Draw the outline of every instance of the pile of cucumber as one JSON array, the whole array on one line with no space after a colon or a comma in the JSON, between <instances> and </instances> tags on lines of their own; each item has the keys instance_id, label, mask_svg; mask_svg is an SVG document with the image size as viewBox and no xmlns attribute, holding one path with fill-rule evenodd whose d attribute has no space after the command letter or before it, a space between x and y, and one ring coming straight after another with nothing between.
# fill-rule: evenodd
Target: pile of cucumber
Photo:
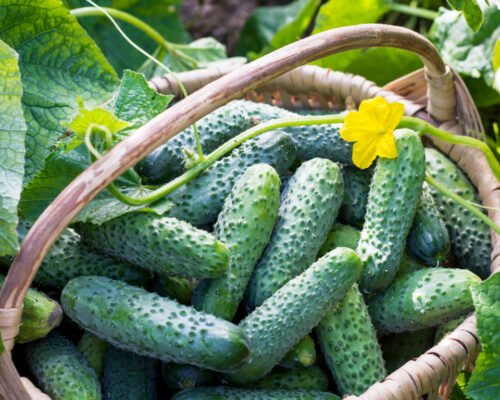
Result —
<instances>
[{"instance_id":1,"label":"pile of cucumber","mask_svg":"<svg viewBox=\"0 0 500 400\"><path fill-rule=\"evenodd\" d=\"M346 394L358 395L409 360L426 350L474 310L469 289L488 276L491 250L487 226L474 215L424 183L425 170L448 189L473 202L479 202L475 188L454 163L436 150L424 148L418 134L407 129L396 130L397 159L379 158L371 169L361 171L351 164L351 145L340 138L338 125L314 125L271 131L249 140L167 197L174 205L163 215L145 212L131 212L101 224L77 223L64 231L46 257L24 302L23 321L14 356L21 373L27 375L54 400L97 399L159 399L192 400L205 399L274 400L339 399ZM257 122L296 114L277 107L236 100L197 122L204 150L208 153ZM150 154L136 168L146 183L162 183L183 173L184 148L195 145L189 128ZM18 229L23 237L30 224L23 222ZM10 259L0 260L8 268Z\"/></svg>"}]
</instances>

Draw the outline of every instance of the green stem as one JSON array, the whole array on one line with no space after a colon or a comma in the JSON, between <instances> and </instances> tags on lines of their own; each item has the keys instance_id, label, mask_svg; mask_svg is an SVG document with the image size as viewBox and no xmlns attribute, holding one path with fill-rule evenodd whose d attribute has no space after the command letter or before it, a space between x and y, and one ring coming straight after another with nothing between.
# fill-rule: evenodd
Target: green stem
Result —
<instances>
[{"instance_id":1,"label":"green stem","mask_svg":"<svg viewBox=\"0 0 500 400\"><path fill-rule=\"evenodd\" d=\"M450 198L468 210L473 214L479 218L498 234L500 234L500 226L493 221L478 208L462 198L458 195L448 189L435 180L431 175L427 174L425 179L427 183L445 196Z\"/></svg>"},{"instance_id":2,"label":"green stem","mask_svg":"<svg viewBox=\"0 0 500 400\"><path fill-rule=\"evenodd\" d=\"M389 5L389 9L392 11L404 14L422 18L433 20L438 16L438 12L422 8L392 2Z\"/></svg>"}]
</instances>

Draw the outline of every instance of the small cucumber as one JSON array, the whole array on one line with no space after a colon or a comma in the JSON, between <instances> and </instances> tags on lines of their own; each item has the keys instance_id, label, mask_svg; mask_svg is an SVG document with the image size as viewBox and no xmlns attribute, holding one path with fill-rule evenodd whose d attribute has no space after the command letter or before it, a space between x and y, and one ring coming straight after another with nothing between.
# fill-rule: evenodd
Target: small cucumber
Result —
<instances>
[{"instance_id":1,"label":"small cucumber","mask_svg":"<svg viewBox=\"0 0 500 400\"><path fill-rule=\"evenodd\" d=\"M361 272L361 263L359 257L352 249L340 248L329 253L317 261L305 271L287 283L279 289L259 307L238 324L248 338L251 352L249 357L241 364L226 375L231 382L245 383L257 380L265 376L287 353L296 343L314 328L332 305L343 297L358 278Z\"/></svg>"},{"instance_id":2,"label":"small cucumber","mask_svg":"<svg viewBox=\"0 0 500 400\"><path fill-rule=\"evenodd\" d=\"M373 169L361 170L356 167L347 165L342 165L342 171L343 179L345 183L344 192L344 196L340 212L340 216L345 223L360 228L363 226L367 207L370 185L373 173Z\"/></svg>"},{"instance_id":3,"label":"small cucumber","mask_svg":"<svg viewBox=\"0 0 500 400\"><path fill-rule=\"evenodd\" d=\"M316 351L314 341L308 334L300 340L285 356L279 363L279 366L290 369L294 369L306 367L310 367L316 363Z\"/></svg>"},{"instance_id":4,"label":"small cucumber","mask_svg":"<svg viewBox=\"0 0 500 400\"><path fill-rule=\"evenodd\" d=\"M450 240L448 232L444 223L441 218L434 201L428 185L424 182L421 198L414 218L413 223L407 238L407 247L410 255L427 266L438 266L444 262L448 257L450 250Z\"/></svg>"},{"instance_id":5,"label":"small cucumber","mask_svg":"<svg viewBox=\"0 0 500 400\"><path fill-rule=\"evenodd\" d=\"M189 388L204 386L211 386L217 382L217 377L215 373L206 369L202 369L192 365L169 363L163 363L162 368L162 375L166 386L170 389L177 391Z\"/></svg>"},{"instance_id":6,"label":"small cucumber","mask_svg":"<svg viewBox=\"0 0 500 400\"><path fill-rule=\"evenodd\" d=\"M39 387L54 400L73 400L77 399L96 400L101 400L101 392L100 383L94 370L89 364L83 355L79 352L78 348L67 339L56 332L52 332L47 337L29 344L26 349L26 355L27 363L36 380Z\"/></svg>"},{"instance_id":7,"label":"small cucumber","mask_svg":"<svg viewBox=\"0 0 500 400\"><path fill-rule=\"evenodd\" d=\"M410 360L414 359L423 354L433 346L434 333L435 329L431 328L427 328L414 332L404 332L382 336L380 339L383 355L388 372L391 373L398 369Z\"/></svg>"},{"instance_id":8,"label":"small cucumber","mask_svg":"<svg viewBox=\"0 0 500 400\"><path fill-rule=\"evenodd\" d=\"M227 320L232 320L242 299L253 270L256 264L269 241L277 218L280 205L280 180L276 171L271 167L265 164L258 164L249 168L236 183L231 193L226 200L214 228L214 236L227 245L231 255L231 259L228 270L223 276L204 282L196 288L193 298L193 305L198 309Z\"/></svg>"},{"instance_id":9,"label":"small cucumber","mask_svg":"<svg viewBox=\"0 0 500 400\"><path fill-rule=\"evenodd\" d=\"M180 133L155 150L139 163L137 169L146 182L153 183L161 183L166 182L175 178L183 173L185 169L185 158L184 149L189 148L196 152L196 146L192 125ZM218 109L196 122L196 127L198 131L203 151L207 154L211 152L228 140L254 125L254 122L245 109L245 104L238 102L233 102Z\"/></svg>"},{"instance_id":10,"label":"small cucumber","mask_svg":"<svg viewBox=\"0 0 500 400\"><path fill-rule=\"evenodd\" d=\"M488 226L481 220L453 200L432 189L430 189L442 218L450 234L452 252L456 257L460 267L469 269L485 280L490 274L491 256L492 249ZM457 165L441 153L434 149L426 149L426 159L427 167L431 176L448 189L461 196L464 200L476 203L480 203L477 191Z\"/></svg>"},{"instance_id":11,"label":"small cucumber","mask_svg":"<svg viewBox=\"0 0 500 400\"><path fill-rule=\"evenodd\" d=\"M104 376L102 384L102 390L103 400L154 400L158 398L156 386L157 382L157 364L156 360L149 358L140 356L109 346L106 353L104 369Z\"/></svg>"},{"instance_id":12,"label":"small cucumber","mask_svg":"<svg viewBox=\"0 0 500 400\"><path fill-rule=\"evenodd\" d=\"M434 339L434 343L437 344L445 337L450 333L454 331L459 325L463 323L467 316L461 316L461 317L454 319L443 324L438 326L435 333Z\"/></svg>"},{"instance_id":13,"label":"small cucumber","mask_svg":"<svg viewBox=\"0 0 500 400\"><path fill-rule=\"evenodd\" d=\"M230 370L244 359L249 353L247 341L243 329L229 322L198 311L191 307L182 305L176 302L119 281L115 281L102 277L81 277L71 280L63 291L61 299L65 313L72 319L97 336L120 348L137 354L174 362L191 364L215 370L225 371Z\"/></svg>"},{"instance_id":14,"label":"small cucumber","mask_svg":"<svg viewBox=\"0 0 500 400\"><path fill-rule=\"evenodd\" d=\"M205 388L197 388L184 390L176 395L170 400L342 400L337 395L327 392L303 390L260 389L243 389L228 387L209 387Z\"/></svg>"},{"instance_id":15,"label":"small cucumber","mask_svg":"<svg viewBox=\"0 0 500 400\"><path fill-rule=\"evenodd\" d=\"M103 375L104 363L107 347L108 349L108 344L91 333L86 331L82 335L78 343L78 347L80 351L84 356L87 360L92 368L96 371L98 378L101 379Z\"/></svg>"},{"instance_id":16,"label":"small cucumber","mask_svg":"<svg viewBox=\"0 0 500 400\"><path fill-rule=\"evenodd\" d=\"M295 369L293 370L276 367L265 377L259 381L250 383L244 386L254 389L293 389L326 391L328 388L328 377L324 371L317 367L312 367Z\"/></svg>"},{"instance_id":17,"label":"small cucumber","mask_svg":"<svg viewBox=\"0 0 500 400\"><path fill-rule=\"evenodd\" d=\"M222 274L227 268L229 261L229 253L226 246L208 233L176 219L145 212L126 214L99 225L87 223L77 224L77 228L85 241L89 243L96 248L110 255L155 272L182 277L193 278L213 277Z\"/></svg>"},{"instance_id":18,"label":"small cucumber","mask_svg":"<svg viewBox=\"0 0 500 400\"><path fill-rule=\"evenodd\" d=\"M302 164L289 181L282 194L282 201L277 222L270 242L255 269L247 289L246 297L248 310L253 310L261 304L288 281L308 268L315 260L320 247L329 232L338 213L343 196L343 183L340 169L337 164L325 159L316 158Z\"/></svg>"},{"instance_id":19,"label":"small cucumber","mask_svg":"<svg viewBox=\"0 0 500 400\"><path fill-rule=\"evenodd\" d=\"M197 177L168 195L165 200L173 202L174 206L168 211L168 215L188 222L196 226L205 226L214 223L223 206L224 201L231 191L235 183L250 166L261 163L268 164L274 168L280 176L285 175L297 156L295 146L289 137L280 131L271 131L249 140L236 149L232 153L216 162Z\"/></svg>"},{"instance_id":20,"label":"small cucumber","mask_svg":"<svg viewBox=\"0 0 500 400\"><path fill-rule=\"evenodd\" d=\"M370 189L365 220L357 250L364 264L362 277L359 282L360 289L366 294L372 294L385 288L392 282L399 268L404 250L406 241L421 194L425 173L425 166L424 149L418 133L407 129L400 129L395 131L396 144L398 155L395 159L378 158Z\"/></svg>"},{"instance_id":21,"label":"small cucumber","mask_svg":"<svg viewBox=\"0 0 500 400\"><path fill-rule=\"evenodd\" d=\"M190 305L193 292L196 284L195 280L184 278L167 276L159 274L156 277L154 284L154 291L163 297L167 297L180 303L186 305Z\"/></svg>"},{"instance_id":22,"label":"small cucumber","mask_svg":"<svg viewBox=\"0 0 500 400\"><path fill-rule=\"evenodd\" d=\"M380 293L369 301L368 306L372 320L378 332L382 334L417 330L437 326L472 311L473 304L469 287L479 284L481 280L477 275L467 270L438 268L430 268L403 275L393 282L384 293Z\"/></svg>"},{"instance_id":23,"label":"small cucumber","mask_svg":"<svg viewBox=\"0 0 500 400\"><path fill-rule=\"evenodd\" d=\"M358 395L364 392L372 385L386 376L386 372L380 346L363 297L355 283L340 302L336 303L316 327L316 334L320 348L331 373L341 394L349 394Z\"/></svg>"}]
</instances>

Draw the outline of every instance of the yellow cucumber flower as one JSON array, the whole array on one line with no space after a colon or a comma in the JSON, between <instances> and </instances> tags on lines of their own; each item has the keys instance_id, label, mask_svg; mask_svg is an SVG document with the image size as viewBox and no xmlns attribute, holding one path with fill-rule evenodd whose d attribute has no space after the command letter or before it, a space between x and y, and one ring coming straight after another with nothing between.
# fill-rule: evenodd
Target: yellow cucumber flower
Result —
<instances>
[{"instance_id":1,"label":"yellow cucumber flower","mask_svg":"<svg viewBox=\"0 0 500 400\"><path fill-rule=\"evenodd\" d=\"M404 112L404 106L400 103L389 103L383 98L378 96L372 99L362 101L358 111L352 111L347 114L343 127L340 130L340 135L345 141L354 142L352 159L355 166L361 169L366 169L371 165L377 156L388 158L394 158L398 156L394 135L394 130L402 119Z\"/></svg>"}]
</instances>

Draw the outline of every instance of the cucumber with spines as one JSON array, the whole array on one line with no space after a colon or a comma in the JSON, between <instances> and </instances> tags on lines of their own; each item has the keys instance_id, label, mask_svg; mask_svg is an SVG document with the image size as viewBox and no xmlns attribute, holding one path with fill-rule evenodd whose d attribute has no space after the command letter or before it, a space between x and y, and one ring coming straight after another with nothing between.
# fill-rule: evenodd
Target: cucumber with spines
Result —
<instances>
[{"instance_id":1,"label":"cucumber with spines","mask_svg":"<svg viewBox=\"0 0 500 400\"><path fill-rule=\"evenodd\" d=\"M88 223L80 223L75 225L85 241L114 257L119 258L136 265L162 274L190 278L216 277L226 271L229 261L229 252L225 244L217 240L210 234L194 227L183 221L146 212L124 214L100 225Z\"/></svg>"},{"instance_id":2,"label":"cucumber with spines","mask_svg":"<svg viewBox=\"0 0 500 400\"><path fill-rule=\"evenodd\" d=\"M280 389L311 390L326 391L328 388L328 378L325 372L316 366L311 367L294 369L288 369L277 367L262 379L256 382L252 382L246 385L248 387L254 389Z\"/></svg>"},{"instance_id":3,"label":"cucumber with spines","mask_svg":"<svg viewBox=\"0 0 500 400\"><path fill-rule=\"evenodd\" d=\"M438 326L435 332L434 341L435 344L437 344L450 333L454 331L459 325L463 323L467 316L464 316L457 318Z\"/></svg>"},{"instance_id":4,"label":"cucumber with spines","mask_svg":"<svg viewBox=\"0 0 500 400\"><path fill-rule=\"evenodd\" d=\"M314 341L308 334L300 340L285 356L279 363L279 366L290 369L294 369L306 367L309 367L315 364L317 356Z\"/></svg>"},{"instance_id":5,"label":"cucumber with spines","mask_svg":"<svg viewBox=\"0 0 500 400\"><path fill-rule=\"evenodd\" d=\"M85 331L82 335L78 343L78 347L80 351L88 361L91 367L95 370L97 375L100 380L103 375L105 357L108 346L108 343L89 332Z\"/></svg>"},{"instance_id":6,"label":"cucumber with spines","mask_svg":"<svg viewBox=\"0 0 500 400\"><path fill-rule=\"evenodd\" d=\"M170 389L177 391L189 388L204 386L211 386L217 382L217 375L213 371L186 364L163 363L162 368L162 374L165 385Z\"/></svg>"},{"instance_id":7,"label":"cucumber with spines","mask_svg":"<svg viewBox=\"0 0 500 400\"><path fill-rule=\"evenodd\" d=\"M271 167L265 164L258 164L249 168L236 183L231 193L226 200L214 228L214 237L227 244L231 257L228 269L223 276L205 282L198 286L193 297L193 304L197 309L228 320L232 320L244 295L245 289L251 276L254 267L268 243L276 221L280 204L280 180L276 171Z\"/></svg>"},{"instance_id":8,"label":"cucumber with spines","mask_svg":"<svg viewBox=\"0 0 500 400\"><path fill-rule=\"evenodd\" d=\"M333 393L309 390L293 390L271 389L246 389L227 387L222 386L220 387L206 387L183 390L170 400L342 400L338 396Z\"/></svg>"},{"instance_id":9,"label":"cucumber with spines","mask_svg":"<svg viewBox=\"0 0 500 400\"><path fill-rule=\"evenodd\" d=\"M368 200L369 189L374 169L362 170L353 166L343 165L342 170L343 179L345 183L343 200L339 215L346 224L361 228L363 224L365 217Z\"/></svg>"},{"instance_id":10,"label":"cucumber with spines","mask_svg":"<svg viewBox=\"0 0 500 400\"><path fill-rule=\"evenodd\" d=\"M175 300L184 305L190 305L193 292L196 285L196 280L178 277L166 276L158 273L154 282L154 291L164 297L168 297L173 300Z\"/></svg>"},{"instance_id":11,"label":"cucumber with spines","mask_svg":"<svg viewBox=\"0 0 500 400\"><path fill-rule=\"evenodd\" d=\"M61 299L65 313L84 328L117 347L137 354L174 362L192 364L201 367L221 371L231 370L249 354L247 339L243 329L229 322L208 314L197 311L192 307L181 305L175 301L127 284L102 277L81 277L71 280L62 292Z\"/></svg>"},{"instance_id":12,"label":"cucumber with spines","mask_svg":"<svg viewBox=\"0 0 500 400\"><path fill-rule=\"evenodd\" d=\"M279 210L278 219L270 243L266 248L262 257L255 268L246 292L246 303L248 310L252 310L260 305L277 290L290 280L308 268L314 261L320 248L332 226L338 213L343 197L343 182L339 166L328 159L315 158L302 164L289 181L282 194L282 203Z\"/></svg>"}]
</instances>

